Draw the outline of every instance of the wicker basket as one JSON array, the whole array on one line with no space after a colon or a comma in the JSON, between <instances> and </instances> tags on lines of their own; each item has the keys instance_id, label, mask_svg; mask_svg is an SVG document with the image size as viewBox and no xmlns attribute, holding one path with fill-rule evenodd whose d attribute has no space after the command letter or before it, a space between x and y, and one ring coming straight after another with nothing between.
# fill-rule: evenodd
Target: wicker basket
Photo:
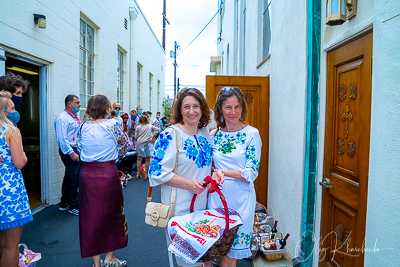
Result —
<instances>
[{"instance_id":1,"label":"wicker basket","mask_svg":"<svg viewBox=\"0 0 400 267\"><path fill-rule=\"evenodd\" d=\"M217 192L219 195L225 210L226 229L220 237L218 241L216 241L213 245L200 259L205 262L210 261L216 258L219 258L228 254L233 244L235 236L240 226L239 225L229 229L229 210L224 196L220 190L218 185L211 177L207 176L203 185L205 188L209 184L211 184L210 193ZM194 203L196 199L197 195L195 194L192 199L190 208L190 212L194 212Z\"/></svg>"},{"instance_id":2,"label":"wicker basket","mask_svg":"<svg viewBox=\"0 0 400 267\"><path fill-rule=\"evenodd\" d=\"M267 241L272 240L270 241L279 242L282 238L282 233L278 232L276 233L272 233L266 234L261 237L261 250L263 253L267 261L271 261L280 260L282 257L285 251L285 249L272 250L268 250L264 249L264 242ZM275 239L271 239L272 234L273 235L275 235ZM280 238L277 237L280 236Z\"/></svg>"}]
</instances>

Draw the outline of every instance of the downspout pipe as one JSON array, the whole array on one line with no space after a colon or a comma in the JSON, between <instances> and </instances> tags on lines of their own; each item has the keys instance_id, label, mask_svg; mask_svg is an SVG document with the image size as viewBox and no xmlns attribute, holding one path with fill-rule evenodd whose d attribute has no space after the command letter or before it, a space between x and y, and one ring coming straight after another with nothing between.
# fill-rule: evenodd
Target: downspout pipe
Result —
<instances>
[{"instance_id":1,"label":"downspout pipe","mask_svg":"<svg viewBox=\"0 0 400 267\"><path fill-rule=\"evenodd\" d=\"M321 29L321 0L308 0L307 17L307 96L306 131L305 165L304 172L304 187L303 196L302 221L301 255L304 260L302 267L308 266L312 266L313 258L314 244L313 240L315 227L316 187L317 183L318 135L319 105L319 87L320 65Z\"/></svg>"}]
</instances>

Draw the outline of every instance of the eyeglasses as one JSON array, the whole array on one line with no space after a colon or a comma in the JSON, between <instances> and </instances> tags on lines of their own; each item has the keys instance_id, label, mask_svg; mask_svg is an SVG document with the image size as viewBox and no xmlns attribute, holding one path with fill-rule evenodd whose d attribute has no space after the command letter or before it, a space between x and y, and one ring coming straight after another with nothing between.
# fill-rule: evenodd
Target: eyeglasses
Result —
<instances>
[{"instance_id":1,"label":"eyeglasses","mask_svg":"<svg viewBox=\"0 0 400 267\"><path fill-rule=\"evenodd\" d=\"M121 110L121 108L119 107L115 107L115 110Z\"/></svg>"},{"instance_id":2,"label":"eyeglasses","mask_svg":"<svg viewBox=\"0 0 400 267\"><path fill-rule=\"evenodd\" d=\"M220 94L224 93L228 93L229 91L234 90L236 92L241 94L242 92L240 88L236 87L223 87L222 89L221 87Z\"/></svg>"}]
</instances>

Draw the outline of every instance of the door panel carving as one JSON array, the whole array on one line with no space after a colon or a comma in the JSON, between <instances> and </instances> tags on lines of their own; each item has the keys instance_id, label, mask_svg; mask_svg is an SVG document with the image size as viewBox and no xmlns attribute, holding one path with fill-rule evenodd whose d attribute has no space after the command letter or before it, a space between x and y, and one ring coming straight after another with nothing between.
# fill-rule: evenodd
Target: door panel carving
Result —
<instances>
[{"instance_id":1,"label":"door panel carving","mask_svg":"<svg viewBox=\"0 0 400 267\"><path fill-rule=\"evenodd\" d=\"M364 262L364 254L361 252L365 235L365 226L367 202L367 191L366 182L369 166L370 119L372 79L371 74L372 42L372 34L371 32L328 53L327 58L327 86L324 167L323 177L329 179L332 188L322 190L321 235L321 248L325 253L325 257L320 258L320 266L353 267L362 267Z\"/></svg>"}]
</instances>

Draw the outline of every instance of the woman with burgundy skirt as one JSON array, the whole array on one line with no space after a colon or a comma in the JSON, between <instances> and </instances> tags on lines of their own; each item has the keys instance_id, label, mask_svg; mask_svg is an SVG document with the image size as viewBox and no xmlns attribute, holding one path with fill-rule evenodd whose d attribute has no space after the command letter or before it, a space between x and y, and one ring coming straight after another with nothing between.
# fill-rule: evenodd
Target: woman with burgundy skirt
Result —
<instances>
[{"instance_id":1,"label":"woman with burgundy skirt","mask_svg":"<svg viewBox=\"0 0 400 267\"><path fill-rule=\"evenodd\" d=\"M120 124L115 120L106 120L111 108L111 104L107 97L103 95L95 95L89 99L87 107L87 112L92 119L84 124L78 132L78 149L82 163L80 174L79 193L80 207L79 223L81 258L92 257L94 263L92 267L111 266L126 266L127 261L123 260L119 260L114 257L114 251L126 247L128 240L128 231L126 219L124 213L124 201L117 168L115 163L118 157L122 157L126 152L127 136L124 134ZM101 260L101 254L106 253L105 260Z\"/></svg>"}]
</instances>

